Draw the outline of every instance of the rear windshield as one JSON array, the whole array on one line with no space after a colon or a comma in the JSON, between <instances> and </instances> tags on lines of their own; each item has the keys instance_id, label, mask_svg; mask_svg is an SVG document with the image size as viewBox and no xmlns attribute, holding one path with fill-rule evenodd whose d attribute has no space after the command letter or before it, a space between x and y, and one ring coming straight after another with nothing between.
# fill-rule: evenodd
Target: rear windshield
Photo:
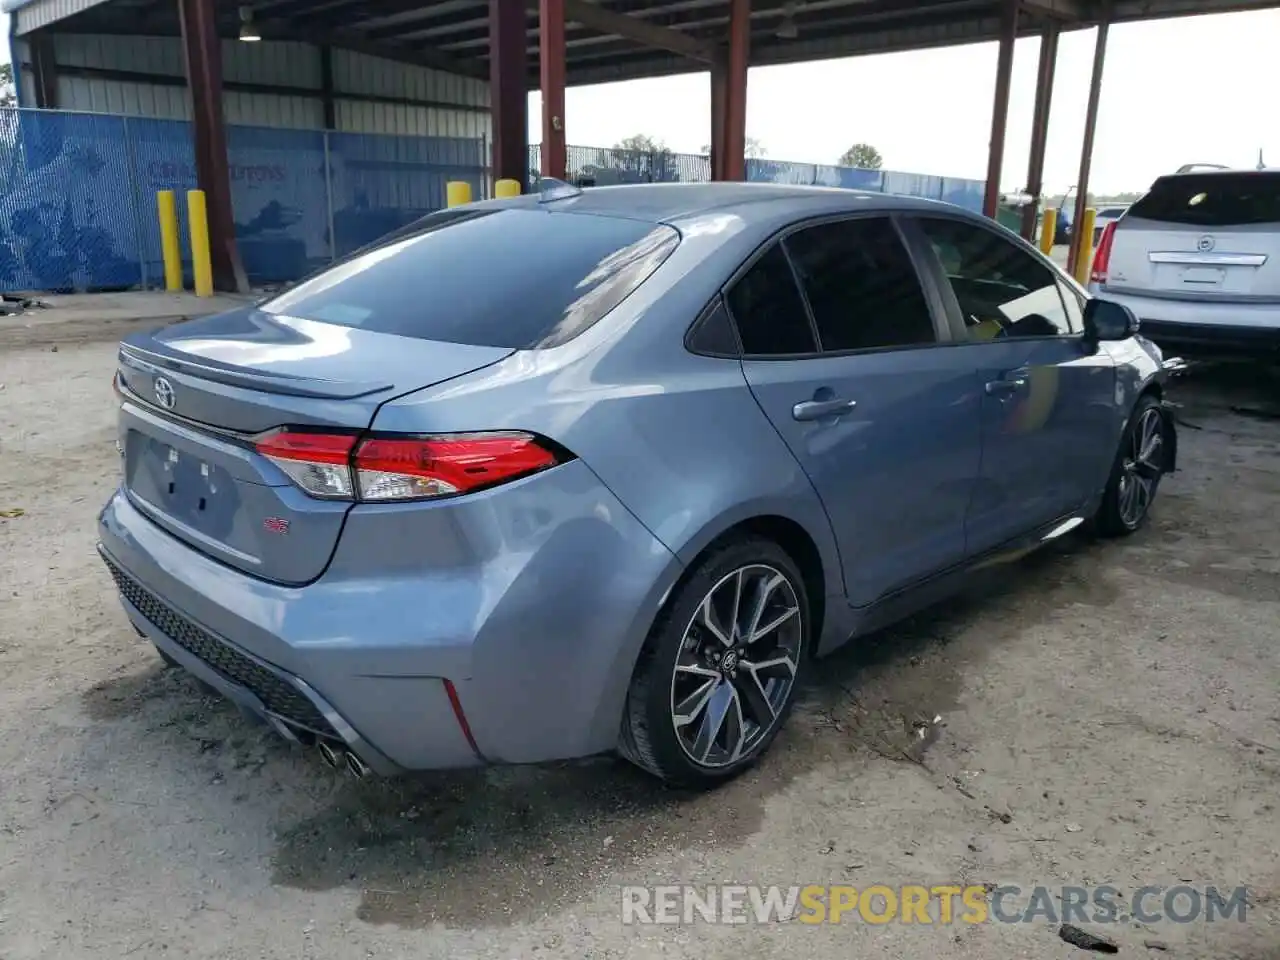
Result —
<instances>
[{"instance_id":1,"label":"rear windshield","mask_svg":"<svg viewBox=\"0 0 1280 960\"><path fill-rule=\"evenodd\" d=\"M267 312L422 339L521 349L555 346L572 338L602 318L653 273L679 242L679 232L666 226L625 219L511 208L494 210L442 211L339 263L261 305Z\"/></svg>"},{"instance_id":2,"label":"rear windshield","mask_svg":"<svg viewBox=\"0 0 1280 960\"><path fill-rule=\"evenodd\" d=\"M1280 223L1280 172L1211 173L1181 175L1159 178L1148 194L1132 206L1129 215L1143 219L1210 227Z\"/></svg>"}]
</instances>

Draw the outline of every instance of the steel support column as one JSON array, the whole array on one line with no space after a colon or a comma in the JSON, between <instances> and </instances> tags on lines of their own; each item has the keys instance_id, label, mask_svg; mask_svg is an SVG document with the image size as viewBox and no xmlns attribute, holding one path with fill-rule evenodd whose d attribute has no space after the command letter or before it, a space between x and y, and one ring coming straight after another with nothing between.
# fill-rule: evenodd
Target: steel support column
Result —
<instances>
[{"instance_id":1,"label":"steel support column","mask_svg":"<svg viewBox=\"0 0 1280 960\"><path fill-rule=\"evenodd\" d=\"M222 106L221 42L217 31L214 0L178 0L187 76L193 107L193 135L198 187L206 193L213 278L215 290L247 292L248 286L236 244L231 200L227 145Z\"/></svg>"},{"instance_id":2,"label":"steel support column","mask_svg":"<svg viewBox=\"0 0 1280 960\"><path fill-rule=\"evenodd\" d=\"M493 138L491 163L494 180L513 179L527 187L529 167L528 132L526 5L524 0L489 0L490 59L489 63Z\"/></svg>"},{"instance_id":3,"label":"steel support column","mask_svg":"<svg viewBox=\"0 0 1280 960\"><path fill-rule=\"evenodd\" d=\"M1040 53L1033 115L1026 190L1031 199L1023 210L1021 235L1029 241L1033 242L1043 185L1043 172L1058 46L1059 28L1055 22L1045 30L1040 39Z\"/></svg>"},{"instance_id":4,"label":"steel support column","mask_svg":"<svg viewBox=\"0 0 1280 960\"><path fill-rule=\"evenodd\" d=\"M29 40L29 46L36 102L35 107L43 109L56 109L58 105L57 73L53 37L47 30L40 30L33 33ZM15 82L20 83L21 77L15 72Z\"/></svg>"},{"instance_id":5,"label":"steel support column","mask_svg":"<svg viewBox=\"0 0 1280 960\"><path fill-rule=\"evenodd\" d=\"M334 93L334 86L332 46L325 44L319 47L320 65L321 93L324 129L329 130L336 130L336 107Z\"/></svg>"},{"instance_id":6,"label":"steel support column","mask_svg":"<svg viewBox=\"0 0 1280 960\"><path fill-rule=\"evenodd\" d=\"M1110 0L1102 1L1096 37L1093 66L1082 143L1080 164L1076 187L1077 192L1073 220L1072 240L1069 255L1068 270L1073 274L1081 256L1092 248L1092 236L1084 237L1078 227L1083 224L1084 212L1088 205L1088 185L1103 72L1110 17Z\"/></svg>"},{"instance_id":7,"label":"steel support column","mask_svg":"<svg viewBox=\"0 0 1280 960\"><path fill-rule=\"evenodd\" d=\"M723 140L724 158L721 162L723 180L746 180L745 168L747 85L750 51L750 0L731 0L730 7L729 38L725 86L726 90Z\"/></svg>"},{"instance_id":8,"label":"steel support column","mask_svg":"<svg viewBox=\"0 0 1280 960\"><path fill-rule=\"evenodd\" d=\"M565 121L566 49L564 0L539 0L540 28L540 72L542 104L541 174L545 176L561 179L566 178L567 158Z\"/></svg>"},{"instance_id":9,"label":"steel support column","mask_svg":"<svg viewBox=\"0 0 1280 960\"><path fill-rule=\"evenodd\" d=\"M723 51L717 51L716 59L712 62L710 75L711 87L711 126L710 149L711 180L716 181L724 181L725 137L726 132L725 123L727 114L728 74L727 54Z\"/></svg>"},{"instance_id":10,"label":"steel support column","mask_svg":"<svg viewBox=\"0 0 1280 960\"><path fill-rule=\"evenodd\" d=\"M1002 165L1004 151L1015 43L1017 34L1018 0L1005 0L1002 16L989 148L989 157L983 209L986 216L995 218L999 202Z\"/></svg>"}]
</instances>

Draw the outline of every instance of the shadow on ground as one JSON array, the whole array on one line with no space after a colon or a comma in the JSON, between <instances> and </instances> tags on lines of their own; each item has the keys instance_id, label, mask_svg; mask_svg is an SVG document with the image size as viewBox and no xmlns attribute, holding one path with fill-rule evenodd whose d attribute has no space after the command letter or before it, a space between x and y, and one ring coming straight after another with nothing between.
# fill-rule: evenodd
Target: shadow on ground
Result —
<instances>
[{"instance_id":1,"label":"shadow on ground","mask_svg":"<svg viewBox=\"0 0 1280 960\"><path fill-rule=\"evenodd\" d=\"M768 800L820 764L856 766L882 758L917 763L940 732L932 720L953 710L963 671L949 650L952 638L995 604L1019 606L1034 591L1030 612L1019 609L1016 626L1024 626L1068 603L1108 604L1115 592L1081 574L1095 548L1081 542L1073 555L1056 551L1023 561L959 599L858 643L824 661L808 683L789 725L760 766L713 794L695 795L666 789L627 764L611 759L555 766L508 768L427 776L395 782L347 783L328 809L289 828L280 838L273 879L280 884L313 890L347 886L362 891L358 915L367 922L416 927L438 922L455 927L494 926L536 917L561 904L575 902L650 852L706 847L742 846L761 828ZM966 651L964 670L1000 646L998 630L984 644Z\"/></svg>"}]
</instances>

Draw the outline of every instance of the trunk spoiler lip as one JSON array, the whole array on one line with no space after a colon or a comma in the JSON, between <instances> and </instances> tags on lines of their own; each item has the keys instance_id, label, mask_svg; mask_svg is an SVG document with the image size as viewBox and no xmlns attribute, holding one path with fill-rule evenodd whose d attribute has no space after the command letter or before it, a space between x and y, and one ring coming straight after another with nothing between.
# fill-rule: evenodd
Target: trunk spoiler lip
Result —
<instances>
[{"instance_id":1,"label":"trunk spoiler lip","mask_svg":"<svg viewBox=\"0 0 1280 960\"><path fill-rule=\"evenodd\" d=\"M214 382L275 394L323 399L350 400L396 389L395 384L384 381L337 381L252 370L190 359L176 351L148 348L121 342L119 349L119 359L121 363L145 373L155 374L164 369L192 375Z\"/></svg>"}]
</instances>

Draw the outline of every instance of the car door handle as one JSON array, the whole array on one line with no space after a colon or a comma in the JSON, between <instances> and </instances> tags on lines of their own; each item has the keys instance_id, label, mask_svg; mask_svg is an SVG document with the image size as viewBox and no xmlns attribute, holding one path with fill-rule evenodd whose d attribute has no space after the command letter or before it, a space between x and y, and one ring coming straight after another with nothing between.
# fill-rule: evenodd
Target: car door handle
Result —
<instances>
[{"instance_id":1,"label":"car door handle","mask_svg":"<svg viewBox=\"0 0 1280 960\"><path fill-rule=\"evenodd\" d=\"M837 417L852 411L856 406L856 400L832 399L830 400L812 400L796 403L792 410L793 418L798 421L810 421L823 419L829 417Z\"/></svg>"},{"instance_id":2,"label":"car door handle","mask_svg":"<svg viewBox=\"0 0 1280 960\"><path fill-rule=\"evenodd\" d=\"M987 394L992 396L1012 393L1022 388L1026 385L1027 381L1024 376L1015 378L994 380L986 383L985 388Z\"/></svg>"}]
</instances>

